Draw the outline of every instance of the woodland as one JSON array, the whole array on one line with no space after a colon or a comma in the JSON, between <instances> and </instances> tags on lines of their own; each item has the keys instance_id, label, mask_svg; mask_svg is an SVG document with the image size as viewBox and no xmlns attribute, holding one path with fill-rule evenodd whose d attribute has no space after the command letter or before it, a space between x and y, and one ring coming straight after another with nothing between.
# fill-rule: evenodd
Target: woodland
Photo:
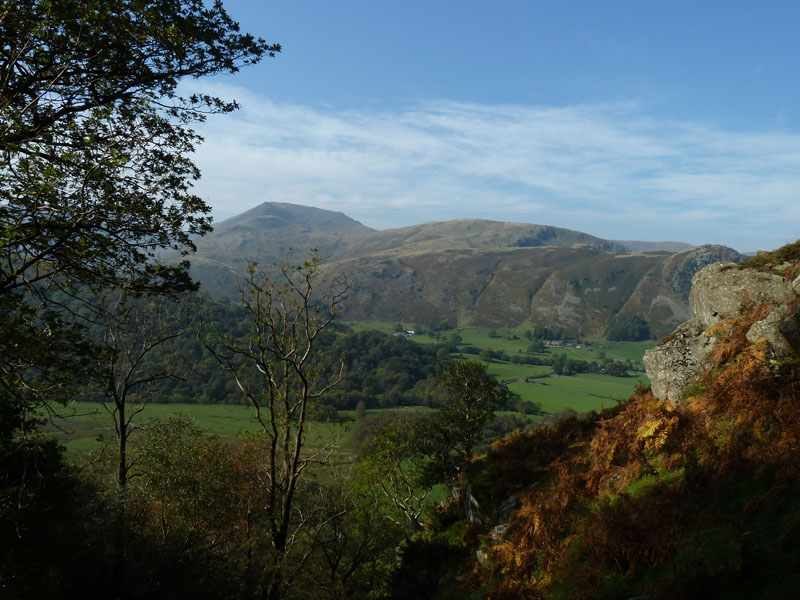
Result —
<instances>
[{"instance_id":1,"label":"woodland","mask_svg":"<svg viewBox=\"0 0 800 600\"><path fill-rule=\"evenodd\" d=\"M380 351L380 346L404 345L401 340L371 340L369 333L347 337L337 353L325 352L323 338L349 288L346 281L323 298L314 295L319 258L276 264L268 271L250 268L235 323L220 324L218 305L201 304L184 262L165 264L158 258L165 249L187 254L194 249L192 238L210 231L209 207L190 190L199 173L189 157L199 138L190 125L238 106L207 95L181 96L176 89L181 78L231 73L280 52L280 46L242 33L219 3L122 0L111 2L50 2L42 0L2 5L2 186L0 190L0 301L4 331L0 348L0 586L4 597L207 598L376 597L386 595L396 545L420 526L426 498L437 481L454 477L478 441L482 427L508 395L477 363L435 360L436 349L412 345ZM364 390L343 388L331 401L363 406L362 397L430 403L433 374L438 374L437 412L411 422L388 422L363 445L374 449L357 467L330 462L336 438L306 442L309 422L320 417L320 400L339 383L346 363L350 371L380 369L381 375ZM181 395L165 384L188 379L195 353L211 360L228 382L200 381L212 396L220 385L252 407L259 431L236 444L224 443L178 416L139 428L133 421L153 396ZM78 397L101 399L114 431L114 446L78 461L68 459L59 444L41 430L49 417Z\"/></svg>"},{"instance_id":2,"label":"woodland","mask_svg":"<svg viewBox=\"0 0 800 600\"><path fill-rule=\"evenodd\" d=\"M23 1L0 4L0 150L0 597L5 598L264 598L790 598L800 589L798 465L800 461L799 369L795 356L779 361L747 333L770 314L769 302L747 303L707 335L716 341L709 365L677 405L663 400L641 385L630 399L597 412L568 412L525 431L495 415L504 409L541 416L488 373L486 360L547 366L558 374L611 372L623 376L634 367L629 361L583 360L545 351L545 341L565 334L545 329L529 331L529 351L512 356L472 349L450 333L424 345L399 336L350 328L337 322L352 283L343 277L320 286L321 260L314 250L299 259L289 252L270 265L249 264L239 297L217 302L199 294L186 261L160 262L166 251L189 257L197 237L210 232L209 206L191 191L198 172L190 157L199 139L191 124L238 108L212 96L179 94L180 79L232 73L280 53L281 47L241 32L219 2L139 0ZM148 405L173 402L238 403L248 406L255 427L232 441L202 429L184 415L144 421ZM51 433L55 417L87 402L100 406L113 440L94 451L70 456ZM743 266L794 279L800 271L800 256L795 244ZM650 336L642 319L619 317L607 336L635 340ZM351 411L350 448L343 452L342 411Z\"/></svg>"}]
</instances>

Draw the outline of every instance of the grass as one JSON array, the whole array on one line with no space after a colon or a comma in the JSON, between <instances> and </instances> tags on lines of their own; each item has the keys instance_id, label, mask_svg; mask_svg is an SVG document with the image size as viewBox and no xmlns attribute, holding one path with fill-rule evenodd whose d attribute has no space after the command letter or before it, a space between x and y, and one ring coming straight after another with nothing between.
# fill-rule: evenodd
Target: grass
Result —
<instances>
[{"instance_id":1,"label":"grass","mask_svg":"<svg viewBox=\"0 0 800 600\"><path fill-rule=\"evenodd\" d=\"M566 408L570 408L579 412L583 412L608 408L628 399L632 394L638 381L646 381L645 376L624 378L582 373L572 376L561 376L551 375L538 379L535 383L515 382L508 385L509 389L518 394L524 400L531 401L541 406L541 410L546 413L555 413Z\"/></svg>"},{"instance_id":2,"label":"grass","mask_svg":"<svg viewBox=\"0 0 800 600\"><path fill-rule=\"evenodd\" d=\"M537 403L545 413L555 413L566 408L582 412L607 408L628 399L639 382L649 384L649 379L643 374L637 374L633 377L615 377L602 374L581 373L574 376L554 376L549 366L517 364L504 361L483 361L487 366L487 372L501 381L509 381L534 376L545 376L532 383L517 381L508 384L509 389L518 394L523 400ZM591 344L591 350L566 347L552 347L545 349L548 355L563 354L570 358L586 361L600 361L601 351L607 359L640 363L646 350L655 346L656 341L634 342L618 342L596 341ZM461 336L463 345L505 352L511 356L525 352L530 341L520 334L516 340L509 332L496 331L497 337L489 336L490 329L467 328L440 332L442 338L455 333ZM433 343L437 341L433 336L416 335L408 338L419 343ZM475 355L465 354L461 357L471 360L481 360Z\"/></svg>"},{"instance_id":3,"label":"grass","mask_svg":"<svg viewBox=\"0 0 800 600\"><path fill-rule=\"evenodd\" d=\"M357 332L374 330L389 334L395 333L397 323L393 322L389 323L376 321L342 321L341 323L349 327Z\"/></svg>"},{"instance_id":4,"label":"grass","mask_svg":"<svg viewBox=\"0 0 800 600\"><path fill-rule=\"evenodd\" d=\"M135 424L145 424L149 421L164 418L173 414L178 414L190 416L199 428L211 431L224 441L233 442L238 440L240 432L257 432L259 427L254 417L254 412L248 407L240 405L208 404L160 404L150 403L134 420ZM54 418L46 427L67 449L69 454L93 450L114 443L114 433L111 418L100 404L92 402L76 402L60 412L62 416ZM308 440L311 445L322 445L333 436L344 433L343 424L336 424L312 422L310 427Z\"/></svg>"},{"instance_id":5,"label":"grass","mask_svg":"<svg viewBox=\"0 0 800 600\"><path fill-rule=\"evenodd\" d=\"M492 361L487 364L487 372L501 381L506 381L536 376L536 380L532 382L515 381L507 385L509 389L520 396L522 400L534 402L546 413L554 413L566 408L570 408L579 412L584 412L613 406L618 402L625 401L632 395L637 383L650 383L644 374L631 377L615 377L602 374L582 373L571 376L558 376L553 374L550 366L540 366L521 365L499 361Z\"/></svg>"},{"instance_id":6,"label":"grass","mask_svg":"<svg viewBox=\"0 0 800 600\"><path fill-rule=\"evenodd\" d=\"M636 362L641 362L645 351L656 346L658 341L645 341L643 342L601 342L596 345L598 350L605 351L607 356L616 360L630 360ZM601 346L607 346L605 349Z\"/></svg>"},{"instance_id":7,"label":"grass","mask_svg":"<svg viewBox=\"0 0 800 600\"><path fill-rule=\"evenodd\" d=\"M597 374L580 374L573 376L554 376L549 366L527 365L492 360L487 362L487 372L501 381L511 381L533 376L542 376L534 383L514 381L507 386L524 400L538 404L545 413L555 413L566 408L582 412L613 406L618 401L624 401L631 395L637 382L648 383L646 376L620 378ZM237 441L241 432L259 430L251 408L239 405L190 404L151 404L136 418L139 424L173 414L189 415L200 428L212 431L224 441ZM99 404L80 402L61 412L65 414L47 427L66 447L69 453L88 451L113 442L114 437L111 420ZM597 361L602 350L608 358L640 362L645 350L655 345L655 342L595 342L593 351L570 348L547 348L549 354L563 353L574 359ZM500 331L498 337L489 336L489 329L469 328L442 332L443 337L457 332L465 344L481 348L488 348L514 355L527 348L529 341L523 335L516 339L507 339ZM333 436L342 437L337 443L336 454L345 454L349 446L347 425L313 422L309 431L309 444L320 445ZM361 322L347 324L357 330L375 329L389 333L394 331L394 323ZM408 338L418 343L438 343L435 337L415 335ZM353 419L356 411L341 411L339 415L345 419ZM476 355L463 355L469 360L478 360ZM367 410L368 414L394 409ZM418 407L395 410L431 410Z\"/></svg>"},{"instance_id":8,"label":"grass","mask_svg":"<svg viewBox=\"0 0 800 600\"><path fill-rule=\"evenodd\" d=\"M500 361L492 361L487 363L487 372L491 375L495 376L499 381L504 381L546 374L552 371L551 367L538 365L526 365L511 363ZM475 360L475 356L464 355L466 359Z\"/></svg>"}]
</instances>

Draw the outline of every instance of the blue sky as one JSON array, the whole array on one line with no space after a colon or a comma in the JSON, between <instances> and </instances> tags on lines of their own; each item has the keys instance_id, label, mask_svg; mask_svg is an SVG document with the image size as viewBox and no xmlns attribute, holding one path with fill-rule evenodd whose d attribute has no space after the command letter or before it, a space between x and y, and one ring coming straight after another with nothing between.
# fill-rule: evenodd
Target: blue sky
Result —
<instances>
[{"instance_id":1,"label":"blue sky","mask_svg":"<svg viewBox=\"0 0 800 600\"><path fill-rule=\"evenodd\" d=\"M773 248L800 237L800 23L800 2L632 2L436 1L331 1L252 2L227 0L225 5L242 29L283 45L282 54L232 76L185 83L241 102L242 109L233 115L212 117L200 130L207 140L195 157L204 174L196 189L213 207L218 221L266 201L294 202L339 211L379 229L454 218L480 218L556 225L614 239L679 240L695 244L722 243L743 251Z\"/></svg>"}]
</instances>

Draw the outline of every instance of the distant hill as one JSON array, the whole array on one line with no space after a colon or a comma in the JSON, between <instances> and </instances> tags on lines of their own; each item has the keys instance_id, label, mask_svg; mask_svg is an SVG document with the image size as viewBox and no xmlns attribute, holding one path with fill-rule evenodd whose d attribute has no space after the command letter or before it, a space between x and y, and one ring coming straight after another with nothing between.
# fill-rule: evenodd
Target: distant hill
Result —
<instances>
[{"instance_id":1,"label":"distant hill","mask_svg":"<svg viewBox=\"0 0 800 600\"><path fill-rule=\"evenodd\" d=\"M192 276L203 284L203 289L213 296L232 296L236 294L240 279L248 263L255 260L265 266L271 265L291 248L295 249L299 258L306 256L308 248L318 248L322 256L331 256L344 241L352 241L374 230L338 212L287 203L265 202L257 207L217 224L212 233L195 241L199 250L192 258Z\"/></svg>"},{"instance_id":2,"label":"distant hill","mask_svg":"<svg viewBox=\"0 0 800 600\"><path fill-rule=\"evenodd\" d=\"M664 335L688 315L688 287L692 274L710 262L743 260L736 251L720 246L690 247L678 253L652 250L629 252L630 245L648 243L608 241L588 234L552 226L467 219L430 223L381 231L371 229L340 213L284 203L266 203L220 224L213 233L198 242L198 253L192 260L192 274L212 296L235 297L246 263L252 259L268 266L291 246L301 258L310 247L318 248L324 260L323 285L344 272L352 285L343 315L345 319L393 321L416 327L445 322L454 327L467 325L508 328L542 325L584 336L602 335L617 313L630 311L648 322L654 336Z\"/></svg>"},{"instance_id":3,"label":"distant hill","mask_svg":"<svg viewBox=\"0 0 800 600\"><path fill-rule=\"evenodd\" d=\"M692 244L676 241L662 241L658 242L640 241L627 241L615 240L615 242L625 247L632 252L650 252L657 251L680 252L693 248Z\"/></svg>"}]
</instances>

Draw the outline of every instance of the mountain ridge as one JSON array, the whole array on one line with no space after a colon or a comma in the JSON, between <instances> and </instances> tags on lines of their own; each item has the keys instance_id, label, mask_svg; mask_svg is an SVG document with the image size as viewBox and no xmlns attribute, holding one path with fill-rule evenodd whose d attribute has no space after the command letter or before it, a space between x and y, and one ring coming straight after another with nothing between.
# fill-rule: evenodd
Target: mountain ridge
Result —
<instances>
[{"instance_id":1,"label":"mountain ridge","mask_svg":"<svg viewBox=\"0 0 800 600\"><path fill-rule=\"evenodd\" d=\"M325 286L344 273L353 284L342 317L351 320L397 321L418 326L445 323L452 327L471 326L514 328L542 325L583 336L601 336L619 312L632 312L650 324L653 336L664 335L685 319L688 309L688 290L685 285L699 268L719 260L738 262L744 258L734 250L720 246L691 247L677 253L652 249L643 241L643 251L632 252L622 243L555 226L473 219L438 221L385 230L371 229L341 213L286 203L264 203L219 225L216 231L198 242L198 252L192 261L192 274L212 296L232 296L249 261L269 265L294 247L294 259L304 259L308 248L317 248L323 259L321 282Z\"/></svg>"}]
</instances>

